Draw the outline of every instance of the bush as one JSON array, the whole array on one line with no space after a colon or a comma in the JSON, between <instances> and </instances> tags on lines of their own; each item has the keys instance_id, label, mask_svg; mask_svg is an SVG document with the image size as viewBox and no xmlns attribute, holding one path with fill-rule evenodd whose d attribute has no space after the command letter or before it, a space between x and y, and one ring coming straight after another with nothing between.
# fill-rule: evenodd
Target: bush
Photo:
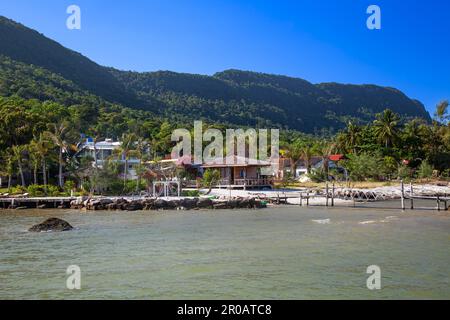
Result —
<instances>
[{"instance_id":1,"label":"bush","mask_svg":"<svg viewBox=\"0 0 450 320\"><path fill-rule=\"evenodd\" d=\"M40 185L36 185L32 184L34 185L29 185L27 188L27 192L33 197L40 197L45 196L45 191L44 186Z\"/></svg>"},{"instance_id":2,"label":"bush","mask_svg":"<svg viewBox=\"0 0 450 320\"><path fill-rule=\"evenodd\" d=\"M34 197L53 196L58 196L61 194L58 187L53 185L46 185L48 186L40 185L34 185L34 184L27 187L26 192L28 192L30 196Z\"/></svg>"},{"instance_id":3,"label":"bush","mask_svg":"<svg viewBox=\"0 0 450 320\"><path fill-rule=\"evenodd\" d=\"M348 171L350 178L354 181L362 181L366 180L371 179L379 180L382 176L385 171L384 164L384 159L377 155L367 153L363 153L359 155L351 155L349 160L346 160L343 164Z\"/></svg>"},{"instance_id":4,"label":"bush","mask_svg":"<svg viewBox=\"0 0 450 320\"><path fill-rule=\"evenodd\" d=\"M433 168L427 161L423 161L419 167L417 173L418 177L421 178L431 178L433 174Z\"/></svg>"},{"instance_id":5,"label":"bush","mask_svg":"<svg viewBox=\"0 0 450 320\"><path fill-rule=\"evenodd\" d=\"M72 190L75 190L75 182L71 180L67 180L66 182L65 180L64 186L64 190L66 194L70 195Z\"/></svg>"},{"instance_id":6,"label":"bush","mask_svg":"<svg viewBox=\"0 0 450 320\"><path fill-rule=\"evenodd\" d=\"M183 190L182 192L182 196L189 197L196 197L200 196L200 194L198 190Z\"/></svg>"}]
</instances>

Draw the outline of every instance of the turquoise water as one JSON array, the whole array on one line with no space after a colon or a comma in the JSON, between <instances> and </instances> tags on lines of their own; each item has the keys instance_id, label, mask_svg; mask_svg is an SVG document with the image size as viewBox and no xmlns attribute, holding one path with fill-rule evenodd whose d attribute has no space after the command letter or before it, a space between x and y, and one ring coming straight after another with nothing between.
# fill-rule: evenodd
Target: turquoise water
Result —
<instances>
[{"instance_id":1,"label":"turquoise water","mask_svg":"<svg viewBox=\"0 0 450 320\"><path fill-rule=\"evenodd\" d=\"M384 209L279 207L260 210L224 211L152 212L88 212L56 210L0 211L0 299L22 298L27 299L271 299L364 299L450 299L450 215L444 212L428 211L401 212L397 210ZM51 216L62 217L78 229L69 232L31 234L25 229ZM77 264L81 269L81 290L67 290L66 285L66 267ZM366 286L366 267L377 264L381 269L381 290L368 290Z\"/></svg>"}]
</instances>

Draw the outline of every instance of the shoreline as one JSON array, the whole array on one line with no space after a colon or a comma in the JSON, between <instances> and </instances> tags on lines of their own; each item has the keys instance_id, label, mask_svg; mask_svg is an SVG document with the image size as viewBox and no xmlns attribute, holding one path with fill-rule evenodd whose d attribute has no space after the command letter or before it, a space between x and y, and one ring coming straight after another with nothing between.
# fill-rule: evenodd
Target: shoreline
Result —
<instances>
[{"instance_id":1,"label":"shoreline","mask_svg":"<svg viewBox=\"0 0 450 320\"><path fill-rule=\"evenodd\" d=\"M305 188L292 189L258 190L212 189L210 193L206 194L208 190L204 189L199 190L202 195L197 197L182 197L118 196L90 196L68 197L26 197L22 196L10 197L0 196L0 209L76 209L88 211L95 210L121 210L125 211L148 210L185 210L208 209L229 209L252 208L257 209L275 205L331 206L350 207L359 202L374 202L401 199L401 186L386 186L367 189L354 189L339 187L328 191L328 198L326 189L322 188L309 189ZM437 196L448 198L450 194L450 187L426 184L413 186L413 194L418 197ZM405 186L404 193L407 197L411 186ZM333 198L329 195L333 192ZM444 206L444 210L449 208Z\"/></svg>"}]
</instances>

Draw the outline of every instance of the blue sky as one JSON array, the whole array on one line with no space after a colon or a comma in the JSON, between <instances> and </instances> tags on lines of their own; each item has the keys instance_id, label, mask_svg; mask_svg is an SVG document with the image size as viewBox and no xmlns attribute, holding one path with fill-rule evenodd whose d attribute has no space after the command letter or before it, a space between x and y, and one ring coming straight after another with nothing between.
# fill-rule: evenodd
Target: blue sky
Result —
<instances>
[{"instance_id":1,"label":"blue sky","mask_svg":"<svg viewBox=\"0 0 450 320\"><path fill-rule=\"evenodd\" d=\"M127 70L145 71L168 70L193 73L210 74L230 68L234 68L300 77L312 82L371 83L399 88L412 98L422 101L432 114L437 101L450 98L450 1L444 0L411 1L399 0L299 0L293 1L273 0L129 0L125 1L97 0L22 0L4 1L0 1L0 15L6 16L37 30L67 47L80 52L100 64ZM68 30L66 26L66 8L73 3L80 6L82 14L82 30ZM382 30L368 30L366 26L366 9L371 3L381 7Z\"/></svg>"}]
</instances>

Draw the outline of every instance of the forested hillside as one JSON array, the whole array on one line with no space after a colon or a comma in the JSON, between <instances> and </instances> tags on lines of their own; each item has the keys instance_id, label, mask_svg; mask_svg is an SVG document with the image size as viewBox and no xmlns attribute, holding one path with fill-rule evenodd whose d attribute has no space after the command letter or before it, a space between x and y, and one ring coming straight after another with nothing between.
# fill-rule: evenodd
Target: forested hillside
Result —
<instances>
[{"instance_id":1,"label":"forested hillside","mask_svg":"<svg viewBox=\"0 0 450 320\"><path fill-rule=\"evenodd\" d=\"M335 132L342 128L349 119L363 123L371 122L377 113L389 108L405 119L419 117L429 121L430 117L421 103L406 96L396 89L370 85L346 85L334 83L314 84L302 79L237 70L227 70L211 76L179 73L164 71L143 73L122 71L101 66L78 53L66 48L41 34L9 19L0 16L0 96L16 95L27 99L35 98L41 101L54 101L66 106L93 107L113 106L148 111L141 114L145 117L161 117L176 123L199 120L233 126L275 127L313 133L324 131Z\"/></svg>"}]
</instances>

